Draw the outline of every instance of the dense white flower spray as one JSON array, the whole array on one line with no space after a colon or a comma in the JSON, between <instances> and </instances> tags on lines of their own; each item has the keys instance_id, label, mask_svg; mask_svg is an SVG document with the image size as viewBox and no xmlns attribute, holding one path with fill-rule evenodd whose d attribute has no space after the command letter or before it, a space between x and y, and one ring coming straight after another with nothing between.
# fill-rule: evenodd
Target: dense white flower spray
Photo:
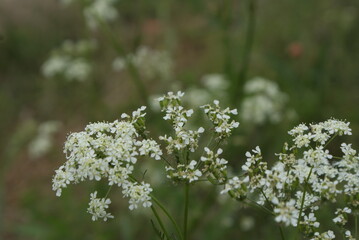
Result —
<instances>
[{"instance_id":1,"label":"dense white flower spray","mask_svg":"<svg viewBox=\"0 0 359 240\"><path fill-rule=\"evenodd\" d=\"M270 213L281 226L298 228L299 232L309 239L335 239L334 231L319 232L318 210L326 202L336 203L341 195L345 206L337 209L333 215L333 223L338 225L346 239L355 239L348 229L349 215L357 214L359 206L359 156L350 144L342 143L340 147L343 156L335 156L327 147L336 136L352 135L348 122L332 119L316 124L300 124L287 133L293 138L291 145L284 143L283 152L275 155L278 159L271 168L263 159L261 149L257 147L246 155L247 160L241 168L242 172L239 176L228 177L227 168L228 161L221 157L223 151L220 146L240 124L233 117L237 115L237 109L221 108L218 100L201 107L213 126L205 130L203 126L195 130L189 128L187 124L194 113L194 109L186 109L182 104L183 92L169 93L158 99L164 119L171 124L173 131L158 138L166 144L164 154L158 142L148 137L149 133L145 127L145 107L141 107L130 115L122 114L121 119L110 123L100 122L87 125L84 131L70 134L67 139L64 150L67 160L56 172L53 181L53 189L59 197L63 189L71 183L77 183L88 179L98 181L106 178L109 186L121 187L123 196L129 199L129 210L141 207L150 207L158 221L165 239L172 239L153 205L158 206L174 225L179 239L187 239L187 229L190 186L200 181L207 181L222 187L221 194L228 194L232 198ZM184 185L184 217L183 232L179 229L178 225L166 208L155 198L151 184L135 179L136 164L143 155L152 159L163 161L166 175L176 186ZM107 195L99 199L95 191L91 196L88 212L92 215L93 220L114 218L107 211L111 202ZM205 131L213 137L204 148L199 142Z\"/></svg>"},{"instance_id":2,"label":"dense white flower spray","mask_svg":"<svg viewBox=\"0 0 359 240\"><path fill-rule=\"evenodd\" d=\"M205 155L201 157L201 161L191 160L191 154L197 150L199 146L198 141L204 130L203 126L195 130L186 129L185 125L194 112L192 109L185 109L181 104L182 92L170 93L158 99L160 106L165 114L163 118L171 123L174 131L173 135L160 136L159 140L165 141L168 159L164 159L160 146L155 140L148 137L145 126L145 110L144 106L133 112L131 116L125 114L121 115L122 120L117 120L113 122L101 122L88 124L84 131L70 134L65 143L64 151L68 160L57 170L53 180L53 189L59 197L64 189L71 183L76 183L86 180L94 180L99 181L106 178L110 186L116 185L122 189L123 196L129 198L129 209L133 210L140 206L147 207L152 207L152 187L147 183L137 181L133 174L136 169L136 163L142 155L157 160L165 160L165 168L168 178L177 183L192 184L204 177L218 178L223 182L225 178L224 171L226 167L227 161L219 157L223 150L218 148L215 153L207 147L201 150ZM213 106L209 105L203 106L205 112L216 129L213 134L219 142L229 136L233 130L240 124L230 118L238 112L227 108L223 110L219 107L219 102L215 101ZM114 217L107 210L111 201L108 197L97 198L97 192L93 192L91 196L88 212L93 215L92 220L106 219Z\"/></svg>"},{"instance_id":3,"label":"dense white flower spray","mask_svg":"<svg viewBox=\"0 0 359 240\"><path fill-rule=\"evenodd\" d=\"M347 215L352 214L353 210L358 211L359 203L359 157L355 150L351 148L351 144L342 143L341 148L343 156L333 156L327 148L328 144L337 136L352 134L348 122L332 119L326 121L316 124L301 124L288 132L293 138L293 146L285 144L282 153L276 154L278 161L269 169L264 161L259 146L254 151L246 153L247 161L242 167L243 172L240 178L236 176L228 180L222 193L229 193L231 197L243 202L254 203L274 216L275 221L284 225L297 227L307 237L313 239L335 239L334 231L330 231L320 234L318 230L320 224L317 220L316 214L322 205L326 202L336 203L340 195L344 197L345 208L335 211L336 216L333 220L346 234L348 240L352 236L345 227L348 220Z\"/></svg>"},{"instance_id":4,"label":"dense white flower spray","mask_svg":"<svg viewBox=\"0 0 359 240\"><path fill-rule=\"evenodd\" d=\"M77 183L86 179L98 181L106 177L109 185L116 185L122 188L123 195L130 198L129 202L131 211L141 205L145 207L151 207L151 197L148 195L153 191L149 184L142 182L138 182L130 177L133 172L137 161L140 156L147 156L159 160L162 153L157 143L151 139L140 139L140 134L142 134L144 125L145 107L144 106L132 113L132 117L125 115L121 116L127 120L115 121L111 123L101 122L89 124L84 131L70 134L67 139L64 150L67 159L66 163L57 170L53 180L53 190L56 191L56 195L60 196L63 189L70 183ZM107 199L98 199L95 192L91 197L89 212L94 215L93 219L103 218L106 220L110 215L104 213L106 206L111 202Z\"/></svg>"}]
</instances>

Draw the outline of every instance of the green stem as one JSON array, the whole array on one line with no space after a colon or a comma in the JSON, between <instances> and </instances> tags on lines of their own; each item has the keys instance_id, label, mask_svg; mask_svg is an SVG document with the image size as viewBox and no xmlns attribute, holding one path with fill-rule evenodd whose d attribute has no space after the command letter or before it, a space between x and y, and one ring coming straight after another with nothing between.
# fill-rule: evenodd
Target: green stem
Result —
<instances>
[{"instance_id":1,"label":"green stem","mask_svg":"<svg viewBox=\"0 0 359 240\"><path fill-rule=\"evenodd\" d=\"M232 0L226 0L221 2L222 4L221 8L220 9L220 19L222 34L222 42L224 57L224 71L229 79L233 79L232 53L233 51L231 39L231 33L230 28L232 20L232 13L233 7Z\"/></svg>"},{"instance_id":2,"label":"green stem","mask_svg":"<svg viewBox=\"0 0 359 240\"><path fill-rule=\"evenodd\" d=\"M159 216L156 210L152 205L151 208L151 209L155 216L163 232L168 240L170 239L166 229L164 226L162 221Z\"/></svg>"},{"instance_id":3,"label":"green stem","mask_svg":"<svg viewBox=\"0 0 359 240\"><path fill-rule=\"evenodd\" d=\"M274 214L272 211L261 205L260 205L254 201L250 199L247 199L251 202L245 202L244 200L244 203L252 207L257 208L271 215L275 215Z\"/></svg>"},{"instance_id":4,"label":"green stem","mask_svg":"<svg viewBox=\"0 0 359 240\"><path fill-rule=\"evenodd\" d=\"M337 135L338 137L338 133L336 133L336 134L332 136L330 140L324 145L324 149Z\"/></svg>"},{"instance_id":5,"label":"green stem","mask_svg":"<svg viewBox=\"0 0 359 240\"><path fill-rule=\"evenodd\" d=\"M281 238L282 240L286 240L285 239L282 227L280 225L279 227Z\"/></svg>"},{"instance_id":6,"label":"green stem","mask_svg":"<svg viewBox=\"0 0 359 240\"><path fill-rule=\"evenodd\" d=\"M108 190L104 198L108 198L107 197L111 190L113 186L114 185L111 185Z\"/></svg>"},{"instance_id":7,"label":"green stem","mask_svg":"<svg viewBox=\"0 0 359 240\"><path fill-rule=\"evenodd\" d=\"M184 239L183 238L182 234L178 225L174 219L164 206L165 205L161 204L159 200L152 194L150 194L151 198L165 214L167 216L174 226L177 232L180 237L180 239ZM129 177L132 181L137 182L139 181L133 176L131 174Z\"/></svg>"},{"instance_id":8,"label":"green stem","mask_svg":"<svg viewBox=\"0 0 359 240\"><path fill-rule=\"evenodd\" d=\"M186 183L185 186L185 198L184 215L183 232L184 240L187 240L187 233L188 217L189 201L189 187L190 187L189 183Z\"/></svg>"},{"instance_id":9,"label":"green stem","mask_svg":"<svg viewBox=\"0 0 359 240\"><path fill-rule=\"evenodd\" d=\"M131 60L127 60L126 62L128 66L129 71L134 84L138 92L139 96L142 100L144 104L148 105L148 95L145 86L142 81L136 67L134 65ZM103 31L107 38L111 43L116 52L120 55L125 56L126 54L122 44L120 42L115 36L106 22L104 22L99 16L97 19Z\"/></svg>"},{"instance_id":10,"label":"green stem","mask_svg":"<svg viewBox=\"0 0 359 240\"><path fill-rule=\"evenodd\" d=\"M261 190L260 190L262 194L266 200L269 205L273 208L272 204L271 203L265 194L262 188ZM284 240L285 240L285 239L282 227L283 226L279 225L280 235L281 233L281 239Z\"/></svg>"},{"instance_id":11,"label":"green stem","mask_svg":"<svg viewBox=\"0 0 359 240\"><path fill-rule=\"evenodd\" d=\"M298 231L300 231L300 222L302 215L304 204L306 192L306 186L312 173L313 167L311 167L310 171L304 183L304 188L303 195L302 197L300 210L298 218L297 225Z\"/></svg>"},{"instance_id":12,"label":"green stem","mask_svg":"<svg viewBox=\"0 0 359 240\"><path fill-rule=\"evenodd\" d=\"M355 219L355 239L358 239L359 235L358 237L358 214L354 215Z\"/></svg>"},{"instance_id":13,"label":"green stem","mask_svg":"<svg viewBox=\"0 0 359 240\"><path fill-rule=\"evenodd\" d=\"M160 203L158 199L156 198L151 194L151 197L153 200L164 213L169 219L171 221L180 237L180 239L183 239L183 236L181 231L177 223L171 215L164 206Z\"/></svg>"},{"instance_id":14,"label":"green stem","mask_svg":"<svg viewBox=\"0 0 359 240\"><path fill-rule=\"evenodd\" d=\"M256 22L256 0L248 0L248 23L246 33L246 37L243 50L242 61L241 60L242 65L241 66L237 77L233 78L232 91L232 102L235 106L237 104L238 100L238 96L240 92L241 88L241 87L246 79L251 57L254 39L255 28Z\"/></svg>"}]
</instances>

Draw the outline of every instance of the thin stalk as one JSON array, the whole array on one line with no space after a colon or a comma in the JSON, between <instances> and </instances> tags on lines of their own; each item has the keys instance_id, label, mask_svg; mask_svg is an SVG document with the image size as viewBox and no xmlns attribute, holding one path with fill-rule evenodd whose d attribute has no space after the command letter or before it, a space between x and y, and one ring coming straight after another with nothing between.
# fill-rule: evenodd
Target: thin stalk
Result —
<instances>
[{"instance_id":1,"label":"thin stalk","mask_svg":"<svg viewBox=\"0 0 359 240\"><path fill-rule=\"evenodd\" d=\"M131 60L127 60L126 62L128 66L129 71L134 84L138 92L139 96L142 100L144 104L148 105L148 95L145 86L142 81L136 67L134 65ZM106 37L110 42L115 50L119 55L126 55L126 53L124 49L122 44L120 42L115 36L106 22L104 22L99 16L97 19Z\"/></svg>"},{"instance_id":2,"label":"thin stalk","mask_svg":"<svg viewBox=\"0 0 359 240\"><path fill-rule=\"evenodd\" d=\"M282 240L286 240L285 239L282 227L280 225L279 227L281 238Z\"/></svg>"},{"instance_id":3,"label":"thin stalk","mask_svg":"<svg viewBox=\"0 0 359 240\"><path fill-rule=\"evenodd\" d=\"M297 224L298 232L299 230L300 222L303 210L305 198L307 188L306 187L307 184L312 173L313 167L310 170L310 171L305 181L304 186L303 196L302 197L300 210L298 218Z\"/></svg>"},{"instance_id":4,"label":"thin stalk","mask_svg":"<svg viewBox=\"0 0 359 240\"><path fill-rule=\"evenodd\" d=\"M184 215L183 232L184 240L187 240L187 233L188 217L189 201L189 190L190 186L189 183L186 183L185 186L185 198Z\"/></svg>"},{"instance_id":5,"label":"thin stalk","mask_svg":"<svg viewBox=\"0 0 359 240\"><path fill-rule=\"evenodd\" d=\"M260 190L262 194L266 200L269 205L270 203L270 205L273 209L273 207L271 203L267 197L262 189ZM285 239L282 227L283 226L279 225L280 235L281 233L281 239L284 240L285 240Z\"/></svg>"},{"instance_id":6,"label":"thin stalk","mask_svg":"<svg viewBox=\"0 0 359 240\"><path fill-rule=\"evenodd\" d=\"M257 208L271 215L275 215L274 214L272 211L261 205L260 205L254 201L250 199L247 199L251 202L245 202L244 200L244 203L252 207Z\"/></svg>"},{"instance_id":7,"label":"thin stalk","mask_svg":"<svg viewBox=\"0 0 359 240\"><path fill-rule=\"evenodd\" d=\"M163 232L168 240L170 239L166 229L163 224L163 223L156 210L152 205L151 208L151 209L155 216Z\"/></svg>"},{"instance_id":8,"label":"thin stalk","mask_svg":"<svg viewBox=\"0 0 359 240\"><path fill-rule=\"evenodd\" d=\"M222 5L220 9L220 18L222 34L222 42L224 57L224 71L228 78L228 79L232 79L233 77L232 51L232 47L231 34L230 28L232 20L232 11L233 7L232 0L224 0L226 1L221 1Z\"/></svg>"},{"instance_id":9,"label":"thin stalk","mask_svg":"<svg viewBox=\"0 0 359 240\"><path fill-rule=\"evenodd\" d=\"M356 240L359 236L358 235L358 214L354 215L355 217L355 238Z\"/></svg>"},{"instance_id":10,"label":"thin stalk","mask_svg":"<svg viewBox=\"0 0 359 240\"><path fill-rule=\"evenodd\" d=\"M239 72L237 77L232 79L232 102L235 106L236 105L238 101L238 95L241 89L241 87L246 79L247 78L247 74L250 63L253 46L255 29L256 23L256 0L248 0L248 22L246 32L246 36L244 45L242 58L241 62L242 64L240 67Z\"/></svg>"},{"instance_id":11,"label":"thin stalk","mask_svg":"<svg viewBox=\"0 0 359 240\"><path fill-rule=\"evenodd\" d=\"M159 200L152 194L150 194L151 198L158 206L164 213L167 216L174 226L177 232L180 237L181 240L183 240L182 232L181 232L179 227L175 220L174 219L164 206L165 205L161 204ZM132 181L137 182L139 181L135 178L136 177L130 175L129 177Z\"/></svg>"},{"instance_id":12,"label":"thin stalk","mask_svg":"<svg viewBox=\"0 0 359 240\"><path fill-rule=\"evenodd\" d=\"M167 216L174 226L176 230L179 235L180 239L183 239L183 236L181 231L177 223L171 215L164 206L160 203L158 199L156 198L151 194L151 197L153 200L164 213Z\"/></svg>"},{"instance_id":13,"label":"thin stalk","mask_svg":"<svg viewBox=\"0 0 359 240\"><path fill-rule=\"evenodd\" d=\"M330 140L324 145L324 149L337 135L338 137L338 133L336 133L336 134L332 136Z\"/></svg>"},{"instance_id":14,"label":"thin stalk","mask_svg":"<svg viewBox=\"0 0 359 240\"><path fill-rule=\"evenodd\" d=\"M108 190L104 198L108 198L107 197L111 190L113 186L114 185L111 185Z\"/></svg>"}]
</instances>

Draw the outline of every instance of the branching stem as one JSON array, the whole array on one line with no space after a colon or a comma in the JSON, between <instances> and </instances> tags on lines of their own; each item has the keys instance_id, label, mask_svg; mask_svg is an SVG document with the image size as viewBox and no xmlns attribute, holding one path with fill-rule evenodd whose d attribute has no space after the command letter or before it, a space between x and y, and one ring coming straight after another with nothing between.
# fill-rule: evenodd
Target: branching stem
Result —
<instances>
[{"instance_id":1,"label":"branching stem","mask_svg":"<svg viewBox=\"0 0 359 240\"><path fill-rule=\"evenodd\" d=\"M168 240L170 239L167 231L163 224L163 223L156 210L152 205L151 208L151 209L155 216L163 232Z\"/></svg>"}]
</instances>

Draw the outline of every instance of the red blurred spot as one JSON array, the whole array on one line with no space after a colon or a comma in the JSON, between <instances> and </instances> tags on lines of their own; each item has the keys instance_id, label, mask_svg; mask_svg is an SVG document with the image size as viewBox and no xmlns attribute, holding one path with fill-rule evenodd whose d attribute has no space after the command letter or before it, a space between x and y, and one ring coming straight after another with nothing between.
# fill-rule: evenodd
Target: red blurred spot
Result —
<instances>
[{"instance_id":1,"label":"red blurred spot","mask_svg":"<svg viewBox=\"0 0 359 240\"><path fill-rule=\"evenodd\" d=\"M287 52L291 58L297 58L301 56L303 52L303 47L301 43L297 42L294 42L290 43L287 47Z\"/></svg>"},{"instance_id":2,"label":"red blurred spot","mask_svg":"<svg viewBox=\"0 0 359 240\"><path fill-rule=\"evenodd\" d=\"M162 30L162 25L160 21L156 19L149 19L145 21L143 25L142 30L144 34L150 37L155 37L161 34Z\"/></svg>"}]
</instances>

